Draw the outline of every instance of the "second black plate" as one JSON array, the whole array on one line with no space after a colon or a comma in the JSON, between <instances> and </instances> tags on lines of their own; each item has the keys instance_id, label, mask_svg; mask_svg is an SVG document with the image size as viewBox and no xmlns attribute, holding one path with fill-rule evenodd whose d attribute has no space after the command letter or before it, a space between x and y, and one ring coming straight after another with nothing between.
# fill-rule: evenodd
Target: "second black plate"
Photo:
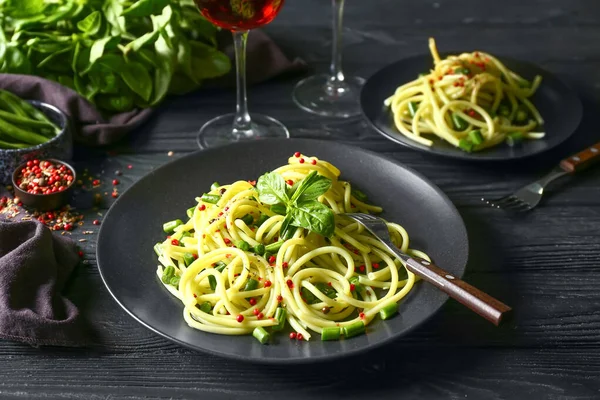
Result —
<instances>
[{"instance_id":1,"label":"second black plate","mask_svg":"<svg viewBox=\"0 0 600 400\"><path fill-rule=\"evenodd\" d=\"M397 87L415 79L419 73L432 69L433 63L432 57L428 54L404 59L387 66L370 77L363 87L361 95L361 106L365 117L380 134L397 143L417 150L457 159L483 161L514 160L536 155L556 147L567 139L575 132L582 118L582 104L576 93L566 84L553 74L533 64L504 57L499 58L505 65L527 79L532 79L536 75L541 75L543 80L532 101L543 117L546 137L540 140L528 140L518 146L512 147L502 144L479 152L467 153L432 135L426 137L434 141L433 146L429 147L413 141L400 133L394 125L392 112L383 104L385 99L394 93Z\"/></svg>"}]
</instances>

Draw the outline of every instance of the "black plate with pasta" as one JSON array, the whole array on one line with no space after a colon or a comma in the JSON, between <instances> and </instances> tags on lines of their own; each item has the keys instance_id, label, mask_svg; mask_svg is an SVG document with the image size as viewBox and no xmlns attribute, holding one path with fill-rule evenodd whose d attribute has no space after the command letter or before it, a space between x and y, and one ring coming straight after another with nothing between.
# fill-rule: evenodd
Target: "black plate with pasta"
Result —
<instances>
[{"instance_id":1,"label":"black plate with pasta","mask_svg":"<svg viewBox=\"0 0 600 400\"><path fill-rule=\"evenodd\" d=\"M364 116L379 133L397 143L417 150L448 157L467 160L514 160L536 155L554 148L570 137L578 127L582 116L582 105L576 93L557 77L533 64L504 57L496 57L480 52L443 54L437 61L447 62L447 57L461 55L462 59L448 68L444 66L434 69L434 53L437 57L437 49L432 41L433 53L403 59L384 68L369 78L361 92L361 104ZM436 95L437 87L448 81L442 96L461 90L474 75L485 72L486 61L490 64L498 63L487 69L491 74L492 67L500 74L497 64L510 73L514 92L526 93L525 99L508 98L504 92L495 105L494 82L487 81L488 93L483 93L483 103L475 106L481 113L470 107L466 101L456 102L454 110L463 112L457 115L451 110L443 110L444 100L438 97L441 118L436 120L433 112L428 120L421 116L429 114L430 109L423 107L425 112L420 114L419 106L427 96ZM493 124L500 132L504 123L505 130L486 139L487 127ZM467 84L467 92L463 99L471 99L473 85ZM508 86L507 80L500 75L497 84ZM425 91L416 88L422 75ZM403 87L396 103L393 97L396 90ZM454 137L442 138L448 130L454 132ZM422 129L425 133L413 136L415 129ZM432 90L429 94L425 93L427 81ZM434 130L443 131L440 135L430 133ZM419 122L412 125L412 120L419 118Z\"/></svg>"},{"instance_id":2,"label":"black plate with pasta","mask_svg":"<svg viewBox=\"0 0 600 400\"><path fill-rule=\"evenodd\" d=\"M358 148L325 141L291 139L241 143L195 153L161 167L140 180L117 200L106 216L99 235L97 257L102 279L115 299L132 317L153 331L181 345L222 356L260 363L303 363L342 357L370 349L402 336L434 314L448 296L408 274L400 263L391 259L362 230L340 214L347 211L377 212L388 221L393 241L415 256L432 259L457 276L463 275L469 251L466 230L458 212L444 194L422 176L395 161Z\"/></svg>"}]
</instances>

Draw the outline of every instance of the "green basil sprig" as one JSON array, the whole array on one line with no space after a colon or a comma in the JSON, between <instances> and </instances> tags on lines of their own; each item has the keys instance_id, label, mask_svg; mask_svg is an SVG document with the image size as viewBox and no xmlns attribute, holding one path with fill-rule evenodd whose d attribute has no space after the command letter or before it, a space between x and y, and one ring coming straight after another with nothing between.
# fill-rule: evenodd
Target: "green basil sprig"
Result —
<instances>
[{"instance_id":1,"label":"green basil sprig","mask_svg":"<svg viewBox=\"0 0 600 400\"><path fill-rule=\"evenodd\" d=\"M55 81L76 91L107 114L129 111L136 108L154 107L170 94L185 94L200 87L204 81L223 75L230 70L230 59L217 48L217 28L201 16L192 0L0 0L0 72L36 75Z\"/></svg>"},{"instance_id":2,"label":"green basil sprig","mask_svg":"<svg viewBox=\"0 0 600 400\"><path fill-rule=\"evenodd\" d=\"M318 197L327 192L331 186L331 180L313 171L302 180L296 183L293 187L288 188L282 176L274 172L262 175L257 181L256 188L259 194L259 199L262 203L274 206L285 207L286 215L280 230L280 237L284 240L291 238L298 226L327 237L331 237L335 229L334 215L331 209L317 201Z\"/></svg>"}]
</instances>

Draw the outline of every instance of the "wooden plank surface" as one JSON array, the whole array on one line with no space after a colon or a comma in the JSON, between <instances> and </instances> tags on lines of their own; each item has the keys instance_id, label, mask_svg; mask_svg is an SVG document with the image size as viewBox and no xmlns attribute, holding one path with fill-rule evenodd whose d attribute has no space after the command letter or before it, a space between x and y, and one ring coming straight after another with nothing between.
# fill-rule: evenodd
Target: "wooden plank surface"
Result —
<instances>
[{"instance_id":1,"label":"wooden plank surface","mask_svg":"<svg viewBox=\"0 0 600 400\"><path fill-rule=\"evenodd\" d=\"M94 259L96 228L90 221L101 218L112 201L109 195L100 209L91 210L93 192L79 194L77 204L86 213L86 228L95 233L83 236L80 229L72 234L76 240L82 239L85 261L70 286L69 293L97 334L98 345L90 349L36 348L0 340L0 397L25 399L256 398L507 399L591 399L600 398L600 202L599 167L553 185L543 205L530 214L515 217L486 207L478 200L482 196L497 197L536 178L564 156L600 139L596 120L600 90L600 4L595 0L543 0L490 2L474 0L375 0L367 2L349 1L346 5L344 57L346 72L369 76L385 65L403 57L426 52L426 38L436 36L440 48L461 49L480 48L535 62L559 75L576 88L584 100L585 118L575 137L554 152L521 163L469 164L420 154L384 140L360 120L333 121L307 115L296 108L290 98L295 79L276 80L250 88L251 110L270 114L286 124L294 137L325 138L349 143L391 156L424 174L442 188L457 205L467 224L472 250L465 279L516 308L515 322L496 329L452 301L423 326L395 343L363 356L336 363L297 367L252 366L190 351L163 339L139 325L117 306L102 284ZM102 179L108 191L116 169L122 170L120 190L125 189L152 169L196 149L195 137L198 127L211 117L234 109L234 91L212 89L175 99L169 99L151 120L125 141L108 149L77 149L77 169L87 168ZM303 58L317 71L326 71L330 52L329 2L321 0L287 1L281 15L266 29L290 56Z\"/></svg>"}]
</instances>

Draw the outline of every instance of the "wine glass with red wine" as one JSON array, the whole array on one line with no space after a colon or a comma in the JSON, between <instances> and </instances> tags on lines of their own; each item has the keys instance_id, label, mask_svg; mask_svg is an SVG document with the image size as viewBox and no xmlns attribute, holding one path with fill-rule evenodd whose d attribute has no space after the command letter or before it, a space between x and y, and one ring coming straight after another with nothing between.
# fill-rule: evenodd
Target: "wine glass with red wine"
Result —
<instances>
[{"instance_id":1,"label":"wine glass with red wine","mask_svg":"<svg viewBox=\"0 0 600 400\"><path fill-rule=\"evenodd\" d=\"M342 71L342 36L344 0L332 0L333 8L333 29L332 58L329 74L322 74L313 76L300 81L296 86L293 93L293 98L296 104L304 110L321 116L346 118L361 114L359 99L360 91L365 81L360 77L346 76Z\"/></svg>"},{"instance_id":2,"label":"wine glass with red wine","mask_svg":"<svg viewBox=\"0 0 600 400\"><path fill-rule=\"evenodd\" d=\"M207 20L220 27L231 31L233 35L235 50L237 81L237 101L236 112L217 117L207 122L200 130L198 137L198 142L201 148L213 147L244 140L251 140L272 137L289 137L289 133L286 127L275 119L265 115L255 114L250 115L248 111L246 89L246 46L249 30L268 24L273 20L282 7L284 0L194 0L201 13Z\"/></svg>"}]
</instances>

